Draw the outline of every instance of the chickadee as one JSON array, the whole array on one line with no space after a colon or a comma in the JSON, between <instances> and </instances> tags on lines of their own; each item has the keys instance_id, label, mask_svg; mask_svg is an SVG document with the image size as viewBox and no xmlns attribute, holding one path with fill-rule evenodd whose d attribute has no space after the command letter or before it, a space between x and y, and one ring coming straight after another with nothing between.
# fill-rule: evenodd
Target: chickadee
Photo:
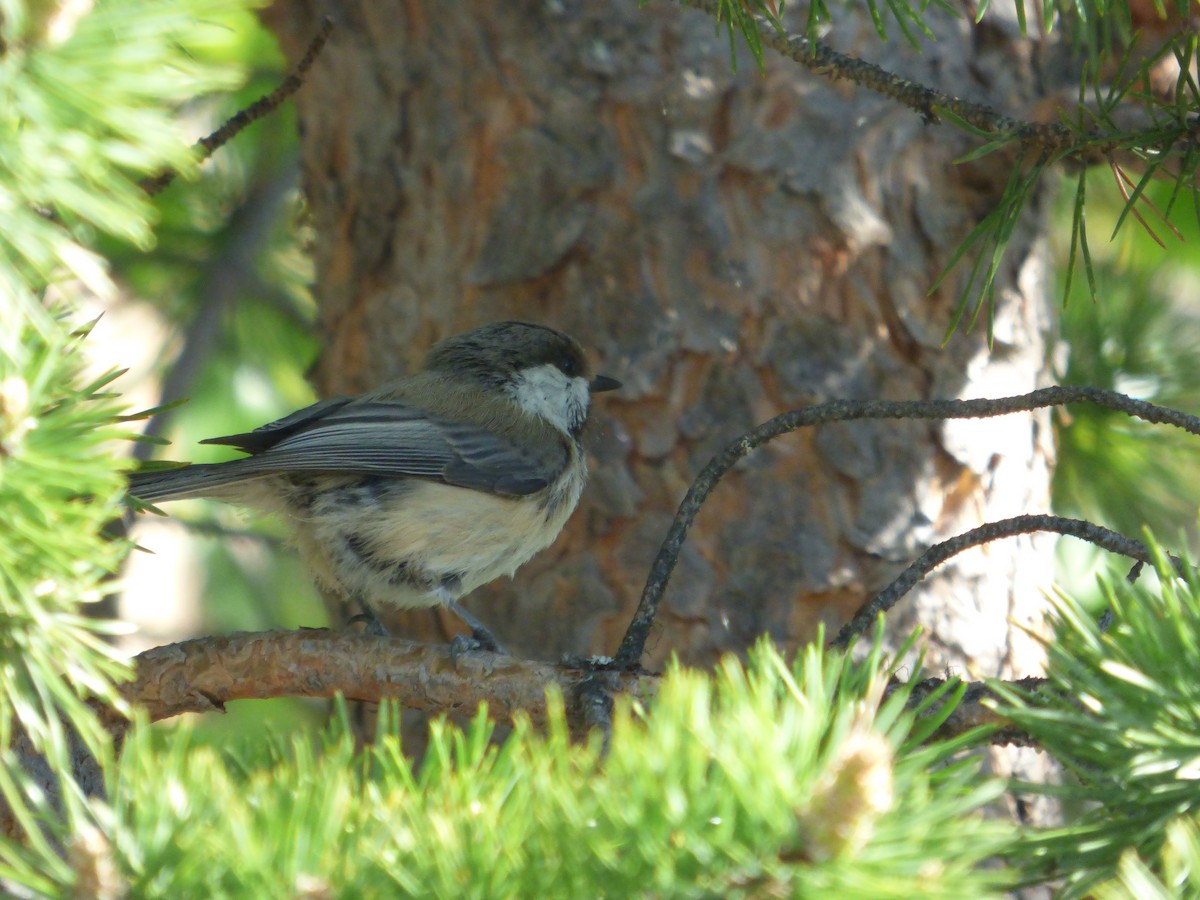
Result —
<instances>
[{"instance_id":1,"label":"chickadee","mask_svg":"<svg viewBox=\"0 0 1200 900\"><path fill-rule=\"evenodd\" d=\"M499 322L446 339L431 348L422 371L357 397L326 399L251 432L201 442L234 446L250 456L226 462L133 474L129 493L147 503L197 497L214 498L282 514L294 527L300 551L320 583L354 599L373 620L376 609L450 606L471 628L480 646L498 648L487 629L456 602L464 594L516 569L554 541L577 504L588 473L579 437L588 416L590 394L620 388L620 382L603 375L592 376L580 345L552 328L520 322Z\"/></svg>"}]
</instances>

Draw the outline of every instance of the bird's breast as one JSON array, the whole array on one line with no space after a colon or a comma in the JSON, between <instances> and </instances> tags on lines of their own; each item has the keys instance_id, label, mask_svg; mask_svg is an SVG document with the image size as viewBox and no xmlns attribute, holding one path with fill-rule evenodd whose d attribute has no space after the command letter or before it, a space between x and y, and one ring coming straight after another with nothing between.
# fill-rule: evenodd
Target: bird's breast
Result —
<instances>
[{"instance_id":1,"label":"bird's breast","mask_svg":"<svg viewBox=\"0 0 1200 900\"><path fill-rule=\"evenodd\" d=\"M586 479L586 465L577 450L563 473L545 489L524 497L509 497L418 479L375 479L347 484L335 491L322 493L298 516L304 552L318 558L309 559L317 573L352 593L370 596L378 603L412 606L436 602L423 598L421 585L457 584L456 597L516 569L554 541L576 506ZM398 579L410 583L409 599L396 590Z\"/></svg>"}]
</instances>

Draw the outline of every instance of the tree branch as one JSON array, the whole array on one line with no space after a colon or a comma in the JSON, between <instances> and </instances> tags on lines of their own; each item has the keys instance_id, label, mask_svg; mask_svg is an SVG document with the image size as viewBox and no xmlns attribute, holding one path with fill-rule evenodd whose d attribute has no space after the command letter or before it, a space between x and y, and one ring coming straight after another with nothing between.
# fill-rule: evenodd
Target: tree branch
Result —
<instances>
[{"instance_id":1,"label":"tree branch","mask_svg":"<svg viewBox=\"0 0 1200 900\"><path fill-rule=\"evenodd\" d=\"M127 701L145 710L153 722L188 712L220 711L229 701L281 697L336 697L372 702L396 698L405 708L448 713L473 713L481 702L486 703L492 717L510 720L520 709L537 724L546 719L545 687L556 683L568 699L597 676L592 670L479 652L452 657L449 645L428 645L400 639L318 629L237 634L204 638L153 648L134 657L135 680L119 686ZM658 676L601 672L607 686L648 702L657 690ZM117 731L125 727L118 713L107 710L106 724ZM592 722L594 713L580 713L579 726Z\"/></svg>"},{"instance_id":2,"label":"tree branch","mask_svg":"<svg viewBox=\"0 0 1200 900\"><path fill-rule=\"evenodd\" d=\"M942 109L978 129L990 133L1018 133L1024 143L1033 143L1048 149L1065 149L1075 141L1071 131L1062 125L1025 122L1003 114L988 105L965 100L899 76L877 65L839 52L817 41L789 32L778 23L759 15L752 15L760 40L780 54L795 61L811 71L832 81L845 80L886 97L920 114L927 123L939 122L937 110ZM679 0L685 5L698 9L719 20L720 4L715 0Z\"/></svg>"},{"instance_id":3,"label":"tree branch","mask_svg":"<svg viewBox=\"0 0 1200 900\"><path fill-rule=\"evenodd\" d=\"M1154 423L1171 425L1200 436L1200 418L1103 389L1083 386L1058 386L1037 390L1024 395L995 399L928 401L856 401L840 400L783 413L745 433L710 460L687 491L650 570L639 605L616 654L615 667L625 670L636 667L644 652L645 644L667 585L690 527L709 494L737 462L770 440L800 428L840 421L868 419L948 419L983 418L1078 402L1088 402Z\"/></svg>"},{"instance_id":4,"label":"tree branch","mask_svg":"<svg viewBox=\"0 0 1200 900\"><path fill-rule=\"evenodd\" d=\"M195 148L201 160L206 160L218 149L255 121L270 114L302 86L305 76L324 47L334 27L332 18L326 17L310 43L304 55L291 72L276 88L230 118L211 134L197 141ZM178 174L174 169L167 169L143 180L140 186L148 195L155 195L171 184Z\"/></svg>"},{"instance_id":5,"label":"tree branch","mask_svg":"<svg viewBox=\"0 0 1200 900\"><path fill-rule=\"evenodd\" d=\"M999 539L1027 533L1052 532L1079 538L1111 552L1133 558L1138 564L1130 573L1134 579L1142 564L1151 561L1150 550L1145 544L1087 521L1048 515L1024 515L982 525L932 546L882 591L860 608L838 633L830 646L842 649L847 648L852 640L867 630L880 614L889 610L928 573L953 556L973 547ZM1177 568L1182 570L1182 562L1172 557Z\"/></svg>"},{"instance_id":6,"label":"tree branch","mask_svg":"<svg viewBox=\"0 0 1200 900\"><path fill-rule=\"evenodd\" d=\"M462 654L455 660L448 645L429 645L398 639L320 629L247 633L201 638L151 649L134 657L135 679L119 686L124 698L155 722L181 714L219 710L234 700L291 697L336 697L372 702L395 698L406 708L437 712L473 714L481 702L495 719L510 720L520 710L539 726L547 721L545 686L556 683L570 702L566 710L570 726L579 735L594 727L610 728L611 692L626 692L647 705L658 694L661 674L593 670L575 663L553 664L488 653ZM970 682L962 702L932 736L942 740L988 724L1000 727L991 742L1030 744L1030 739L1010 726L984 703L994 696L984 683ZM913 684L909 706L918 706L946 680L932 677ZM119 713L106 707L101 712L108 729L119 736L130 723ZM1045 679L1025 679L1013 684L1025 689L1038 689ZM893 681L889 694L901 685Z\"/></svg>"},{"instance_id":7,"label":"tree branch","mask_svg":"<svg viewBox=\"0 0 1200 900\"><path fill-rule=\"evenodd\" d=\"M1033 148L1051 159L1071 158L1086 163L1094 163L1123 148L1136 146L1157 148L1162 151L1186 135L1184 128L1164 129L1158 122L1136 132L1093 133L1080 128L1076 130L1057 122L1044 123L1011 117L986 104L970 101L897 75L877 65L837 51L815 40L789 32L779 22L760 15L746 13L752 19L761 43L830 81L844 80L888 98L916 112L928 123L939 123L939 113L946 114L978 131L1008 139L1025 149ZM682 4L702 11L721 22L719 0L678 0Z\"/></svg>"}]
</instances>

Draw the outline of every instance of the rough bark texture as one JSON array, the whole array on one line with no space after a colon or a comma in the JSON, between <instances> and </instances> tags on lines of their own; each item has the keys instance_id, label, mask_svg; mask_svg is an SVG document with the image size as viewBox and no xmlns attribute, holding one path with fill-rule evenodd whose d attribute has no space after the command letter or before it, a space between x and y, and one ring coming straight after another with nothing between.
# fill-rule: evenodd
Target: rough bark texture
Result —
<instances>
[{"instance_id":1,"label":"rough bark texture","mask_svg":"<svg viewBox=\"0 0 1200 900\"><path fill-rule=\"evenodd\" d=\"M958 241L992 208L1012 164L1002 155L955 167L966 139L867 93L825 82L770 54L762 75L745 52L731 72L728 39L702 14L662 3L608 2L429 3L376 0L334 5L336 31L299 98L305 186L314 222L323 355L314 376L322 394L356 392L413 367L432 340L486 321L515 316L549 323L575 334L626 387L599 403L590 437L593 477L579 510L559 541L508 582L478 592L467 603L516 652L549 659L565 652L613 652L636 602L646 570L686 485L710 455L742 430L782 410L831 398L949 398L1017 394L1045 382L1049 320L1038 208L1027 210L1001 272L994 350L989 352L982 326L941 346L959 282L925 293ZM811 638L820 623L834 629L930 542L1005 515L1046 511L1052 450L1048 419L1041 414L981 423L864 423L829 427L783 439L751 459L714 494L685 550L645 662L655 667L673 653L702 666L766 633L786 647ZM892 618L897 635L918 621L930 628L931 662L969 676L1037 674L1041 652L1014 624L1037 626L1051 573L1051 542L1023 537L965 555L944 568ZM918 55L896 37L882 46L864 20L841 21L826 40L903 74L1020 114L1036 102L1030 47L996 24L977 30L929 10L938 39ZM295 0L267 15L292 58L301 53L328 4ZM441 639L454 622L421 612L396 627L407 636Z\"/></svg>"},{"instance_id":2,"label":"rough bark texture","mask_svg":"<svg viewBox=\"0 0 1200 900\"><path fill-rule=\"evenodd\" d=\"M575 705L582 684L593 680L610 692L627 694L648 705L658 691L658 676L594 671L487 653L467 654L456 658L449 647L322 629L257 632L199 639L152 648L134 658L136 677L121 686L122 695L154 722L186 713L212 712L235 700L292 697L344 698L374 702L391 697L408 709L472 716L483 702L496 720L507 722L519 711L537 726L547 721L546 685L557 684L564 699L568 723L579 728L584 717ZM118 734L129 724L117 711L105 710L104 726ZM977 706L970 714L985 717L988 712Z\"/></svg>"}]
</instances>

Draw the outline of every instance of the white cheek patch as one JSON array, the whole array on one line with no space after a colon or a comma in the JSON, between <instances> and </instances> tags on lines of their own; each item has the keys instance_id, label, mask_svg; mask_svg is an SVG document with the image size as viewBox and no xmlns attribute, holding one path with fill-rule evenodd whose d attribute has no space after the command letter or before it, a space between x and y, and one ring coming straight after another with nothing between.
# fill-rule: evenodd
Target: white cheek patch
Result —
<instances>
[{"instance_id":1,"label":"white cheek patch","mask_svg":"<svg viewBox=\"0 0 1200 900\"><path fill-rule=\"evenodd\" d=\"M554 365L544 364L520 371L509 390L514 401L528 413L543 418L565 433L572 434L581 427L587 416L589 400L588 382L580 377L570 378Z\"/></svg>"}]
</instances>

